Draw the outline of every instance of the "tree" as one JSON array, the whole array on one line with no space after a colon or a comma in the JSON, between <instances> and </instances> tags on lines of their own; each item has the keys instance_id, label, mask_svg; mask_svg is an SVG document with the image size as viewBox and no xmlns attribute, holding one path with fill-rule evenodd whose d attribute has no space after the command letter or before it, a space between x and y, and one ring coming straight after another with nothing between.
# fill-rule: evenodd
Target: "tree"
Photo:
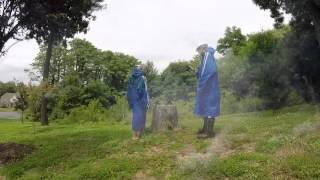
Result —
<instances>
[{"instance_id":1,"label":"tree","mask_svg":"<svg viewBox=\"0 0 320 180\"><path fill-rule=\"evenodd\" d=\"M275 26L280 27L284 20L284 12L292 15L293 17L291 21L291 25L297 30L309 29L310 27L313 28L316 33L316 35L319 47L320 47L320 0L294 0L296 1L290 0L254 0L252 1L260 7L260 8L265 10L268 9L271 11L271 17L275 19Z\"/></svg>"},{"instance_id":2,"label":"tree","mask_svg":"<svg viewBox=\"0 0 320 180\"><path fill-rule=\"evenodd\" d=\"M288 34L286 48L288 49L287 56L290 62L290 66L292 73L292 80L295 87L297 88L307 101L311 101L315 102L320 100L320 85L319 74L320 63L319 59L320 55L320 0L301 0L297 1L281 0L254 0L254 3L264 10L269 9L273 18L275 18L276 24L283 24L283 16L284 12L293 15L290 24L292 31Z\"/></svg>"},{"instance_id":3,"label":"tree","mask_svg":"<svg viewBox=\"0 0 320 180\"><path fill-rule=\"evenodd\" d=\"M156 78L158 74L158 70L155 67L153 62L151 61L147 61L146 63L142 64L141 63L141 68L144 73L145 77L147 78L148 84Z\"/></svg>"},{"instance_id":4,"label":"tree","mask_svg":"<svg viewBox=\"0 0 320 180\"><path fill-rule=\"evenodd\" d=\"M68 57L69 65L71 65L71 67L69 67L69 71L76 71L79 76L81 81L85 81L98 79L98 75L99 71L102 66L100 57L102 52L98 50L93 44L88 41L81 39L76 38L69 42L70 46L70 50L68 52Z\"/></svg>"},{"instance_id":5,"label":"tree","mask_svg":"<svg viewBox=\"0 0 320 180\"><path fill-rule=\"evenodd\" d=\"M55 46L54 47L52 51L52 56L50 62L49 75L48 82L51 86L61 81L65 72L65 65L66 61L67 49L64 47L62 43L60 43ZM36 72L33 73L43 76L43 64L46 58L47 46L43 45L40 46L40 50L39 52L35 58L32 64L32 70Z\"/></svg>"},{"instance_id":6,"label":"tree","mask_svg":"<svg viewBox=\"0 0 320 180\"><path fill-rule=\"evenodd\" d=\"M43 76L42 83L46 85L48 83L50 63L52 52L53 46L57 43L63 41L64 39L73 37L75 33L87 31L90 20L94 20L93 11L101 8L103 6L101 4L102 0L49 0L45 1L41 0L30 0L25 2L25 7L21 13L23 17L28 17L28 21L23 25L28 31L27 37L36 39L38 43L45 43L47 47L46 57L43 66ZM42 125L49 125L47 107L48 101L46 97L46 93L44 92L42 97L41 114L41 121Z\"/></svg>"},{"instance_id":7,"label":"tree","mask_svg":"<svg viewBox=\"0 0 320 180\"><path fill-rule=\"evenodd\" d=\"M17 93L17 97L18 101L17 100L15 108L19 110L21 110L21 121L23 124L24 116L24 112L27 107L27 87L23 84L25 83L21 82L17 84L17 90L16 88Z\"/></svg>"},{"instance_id":8,"label":"tree","mask_svg":"<svg viewBox=\"0 0 320 180\"><path fill-rule=\"evenodd\" d=\"M155 64L151 61L147 61L146 63L141 64L141 68L144 73L145 76L147 80L148 92L150 97L152 98L160 95L161 93L161 81L160 76L158 73L158 71L154 65Z\"/></svg>"},{"instance_id":9,"label":"tree","mask_svg":"<svg viewBox=\"0 0 320 180\"><path fill-rule=\"evenodd\" d=\"M175 62L170 64L164 71L161 75L161 79L162 93L165 97L168 103L171 103L172 101L179 100L187 100L191 98L191 93L194 93L194 91L196 87L196 75L191 63L186 61L187 62Z\"/></svg>"},{"instance_id":10,"label":"tree","mask_svg":"<svg viewBox=\"0 0 320 180\"><path fill-rule=\"evenodd\" d=\"M227 27L226 31L225 32L224 37L218 40L218 44L217 49L218 52L224 55L226 54L228 50L232 50L232 52L236 55L238 55L240 48L245 44L246 40L246 36L242 34L241 29L234 26L232 27Z\"/></svg>"},{"instance_id":11,"label":"tree","mask_svg":"<svg viewBox=\"0 0 320 180\"><path fill-rule=\"evenodd\" d=\"M7 48L5 46L7 42L11 39L14 39L19 41L23 39L24 37L24 29L22 28L23 24L28 16L21 18L21 12L22 10L25 6L25 1L23 0L1 0L0 3L0 57L4 55L6 52L12 45Z\"/></svg>"},{"instance_id":12,"label":"tree","mask_svg":"<svg viewBox=\"0 0 320 180\"><path fill-rule=\"evenodd\" d=\"M276 109L289 104L289 95L295 92L295 91L292 85L292 69L292 63L288 57L288 48L286 47L288 34L290 33L290 28L284 27L276 30L264 31L248 35L248 39L244 45L240 48L238 57L230 52L219 61L218 60L220 85L222 94L227 93L239 101L246 101L246 103L253 103L250 109L255 110L254 105L259 109L263 108L270 109ZM259 104L255 104L257 99Z\"/></svg>"},{"instance_id":13,"label":"tree","mask_svg":"<svg viewBox=\"0 0 320 180\"><path fill-rule=\"evenodd\" d=\"M50 86L46 94L48 101L48 112L49 116L52 120L57 119L62 119L72 111L72 109L82 106L88 106L92 100L98 101L104 108L108 108L112 105L116 103L117 96L120 96L126 90L127 80L134 66L141 63L134 57L120 53L116 53L109 51L103 51L96 48L93 44L86 40L76 38L71 40L64 45L60 43L54 46L50 65L48 83ZM32 70L39 74L43 74L43 69L41 65L45 62L47 47L43 46L35 59L32 64ZM33 117L38 117L35 113Z\"/></svg>"},{"instance_id":14,"label":"tree","mask_svg":"<svg viewBox=\"0 0 320 180\"><path fill-rule=\"evenodd\" d=\"M15 93L16 87L15 82L10 82L4 83L0 81L0 98L3 94L8 93Z\"/></svg>"},{"instance_id":15,"label":"tree","mask_svg":"<svg viewBox=\"0 0 320 180\"><path fill-rule=\"evenodd\" d=\"M139 64L139 62L135 57L123 54L124 53L113 53L110 51L103 51L102 58L102 59L105 63L103 71L102 70L103 76L103 81L113 87L115 91L120 92L126 91L127 87L128 78L132 71L133 67L134 67Z\"/></svg>"}]
</instances>

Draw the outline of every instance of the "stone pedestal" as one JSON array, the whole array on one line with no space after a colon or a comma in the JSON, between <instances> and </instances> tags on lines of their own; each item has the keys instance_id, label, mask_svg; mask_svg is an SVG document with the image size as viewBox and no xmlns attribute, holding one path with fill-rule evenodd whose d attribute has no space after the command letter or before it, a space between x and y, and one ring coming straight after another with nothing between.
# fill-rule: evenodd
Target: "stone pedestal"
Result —
<instances>
[{"instance_id":1,"label":"stone pedestal","mask_svg":"<svg viewBox=\"0 0 320 180\"><path fill-rule=\"evenodd\" d=\"M178 118L177 107L174 105L156 105L154 108L153 112L152 123L152 131L156 132L166 130L172 130L178 127Z\"/></svg>"}]
</instances>

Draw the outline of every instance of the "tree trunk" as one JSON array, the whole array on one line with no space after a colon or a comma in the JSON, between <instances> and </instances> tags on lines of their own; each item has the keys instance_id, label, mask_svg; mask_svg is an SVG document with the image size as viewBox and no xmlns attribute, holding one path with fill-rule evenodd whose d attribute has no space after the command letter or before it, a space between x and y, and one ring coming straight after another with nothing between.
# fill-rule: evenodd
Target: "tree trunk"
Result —
<instances>
[{"instance_id":1,"label":"tree trunk","mask_svg":"<svg viewBox=\"0 0 320 180\"><path fill-rule=\"evenodd\" d=\"M152 131L156 131L154 132L165 130L171 130L177 128L178 122L178 118L177 107L174 105L156 105L153 112L152 127Z\"/></svg>"},{"instance_id":2,"label":"tree trunk","mask_svg":"<svg viewBox=\"0 0 320 180\"><path fill-rule=\"evenodd\" d=\"M45 125L49 125L48 116L48 110L47 108L48 100L46 97L46 91L48 84L49 71L50 65L50 61L52 54L53 43L53 39L52 35L50 35L47 44L48 42L48 49L47 47L46 58L43 67L43 82L42 80L44 90L42 94L41 109L41 124L47 126Z\"/></svg>"},{"instance_id":3,"label":"tree trunk","mask_svg":"<svg viewBox=\"0 0 320 180\"><path fill-rule=\"evenodd\" d=\"M311 13L312 11L312 17L311 15L314 24L316 36L318 43L318 47L320 47L320 8L318 4L313 1L310 1L310 5L307 7L309 7L308 9Z\"/></svg>"},{"instance_id":4,"label":"tree trunk","mask_svg":"<svg viewBox=\"0 0 320 180\"><path fill-rule=\"evenodd\" d=\"M316 36L318 43L318 47L320 47L320 20L318 20L314 22L315 24L314 23Z\"/></svg>"}]
</instances>

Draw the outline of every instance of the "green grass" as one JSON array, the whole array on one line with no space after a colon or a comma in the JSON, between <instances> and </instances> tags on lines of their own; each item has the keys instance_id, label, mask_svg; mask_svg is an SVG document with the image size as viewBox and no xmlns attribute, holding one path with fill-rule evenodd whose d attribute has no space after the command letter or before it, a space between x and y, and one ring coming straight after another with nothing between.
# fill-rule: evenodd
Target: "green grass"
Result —
<instances>
[{"instance_id":1,"label":"green grass","mask_svg":"<svg viewBox=\"0 0 320 180\"><path fill-rule=\"evenodd\" d=\"M14 109L12 108L0 108L0 112L14 112Z\"/></svg>"},{"instance_id":2,"label":"green grass","mask_svg":"<svg viewBox=\"0 0 320 180\"><path fill-rule=\"evenodd\" d=\"M194 134L201 125L201 120L196 119L189 113L180 112L182 128L176 131L153 134L148 131L140 141L131 141L131 135L130 126L125 124L110 125L101 123L97 124L67 125L52 124L48 127L42 127L35 123L21 123L17 121L5 120L0 120L0 142L13 142L31 144L36 145L36 150L21 161L0 167L0 176L10 179L131 179L135 177L139 179L239 179L320 179L320 114L317 106L304 105L284 109L277 111L269 111L221 116L216 123L217 137L211 140L198 140Z\"/></svg>"}]
</instances>

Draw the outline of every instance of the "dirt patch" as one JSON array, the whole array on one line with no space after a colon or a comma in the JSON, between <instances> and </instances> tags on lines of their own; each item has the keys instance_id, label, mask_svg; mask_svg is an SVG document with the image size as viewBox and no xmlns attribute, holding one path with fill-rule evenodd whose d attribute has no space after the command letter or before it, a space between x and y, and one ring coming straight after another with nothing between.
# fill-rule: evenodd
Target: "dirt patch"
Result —
<instances>
[{"instance_id":1,"label":"dirt patch","mask_svg":"<svg viewBox=\"0 0 320 180\"><path fill-rule=\"evenodd\" d=\"M256 143L246 143L248 144L243 144L241 148L243 152L250 153L255 152Z\"/></svg>"},{"instance_id":2,"label":"dirt patch","mask_svg":"<svg viewBox=\"0 0 320 180\"><path fill-rule=\"evenodd\" d=\"M36 148L32 145L21 144L11 143L0 143L0 165L7 164L9 163L18 161L24 158L27 154L31 154L34 150Z\"/></svg>"},{"instance_id":3,"label":"dirt patch","mask_svg":"<svg viewBox=\"0 0 320 180\"><path fill-rule=\"evenodd\" d=\"M320 130L320 124L319 122L317 123L304 123L297 126L293 129L293 133L298 137L301 137L311 133L319 132Z\"/></svg>"},{"instance_id":4,"label":"dirt patch","mask_svg":"<svg viewBox=\"0 0 320 180\"><path fill-rule=\"evenodd\" d=\"M142 171L138 171L134 177L131 179L136 180L156 180L156 178L152 176L150 176L146 173Z\"/></svg>"},{"instance_id":5,"label":"dirt patch","mask_svg":"<svg viewBox=\"0 0 320 180\"><path fill-rule=\"evenodd\" d=\"M191 154L196 153L196 150L192 144L187 144L181 151L177 152L179 158L182 158Z\"/></svg>"},{"instance_id":6,"label":"dirt patch","mask_svg":"<svg viewBox=\"0 0 320 180\"><path fill-rule=\"evenodd\" d=\"M0 180L6 180L6 177L2 176L0 176Z\"/></svg>"},{"instance_id":7,"label":"dirt patch","mask_svg":"<svg viewBox=\"0 0 320 180\"><path fill-rule=\"evenodd\" d=\"M278 151L276 153L277 157L284 158L294 155L301 154L305 153L305 150L303 146L299 145L289 145L287 146L286 146L282 148Z\"/></svg>"},{"instance_id":8,"label":"dirt patch","mask_svg":"<svg viewBox=\"0 0 320 180\"><path fill-rule=\"evenodd\" d=\"M188 153L182 153L177 157L178 161L179 164L182 169L193 169L200 165L202 165L206 166L208 162L214 158L223 157L227 156L233 152L231 149L229 144L227 143L225 138L220 134L214 138L208 147L206 153L198 153L194 151L191 147L188 147L187 150L183 151Z\"/></svg>"}]
</instances>

